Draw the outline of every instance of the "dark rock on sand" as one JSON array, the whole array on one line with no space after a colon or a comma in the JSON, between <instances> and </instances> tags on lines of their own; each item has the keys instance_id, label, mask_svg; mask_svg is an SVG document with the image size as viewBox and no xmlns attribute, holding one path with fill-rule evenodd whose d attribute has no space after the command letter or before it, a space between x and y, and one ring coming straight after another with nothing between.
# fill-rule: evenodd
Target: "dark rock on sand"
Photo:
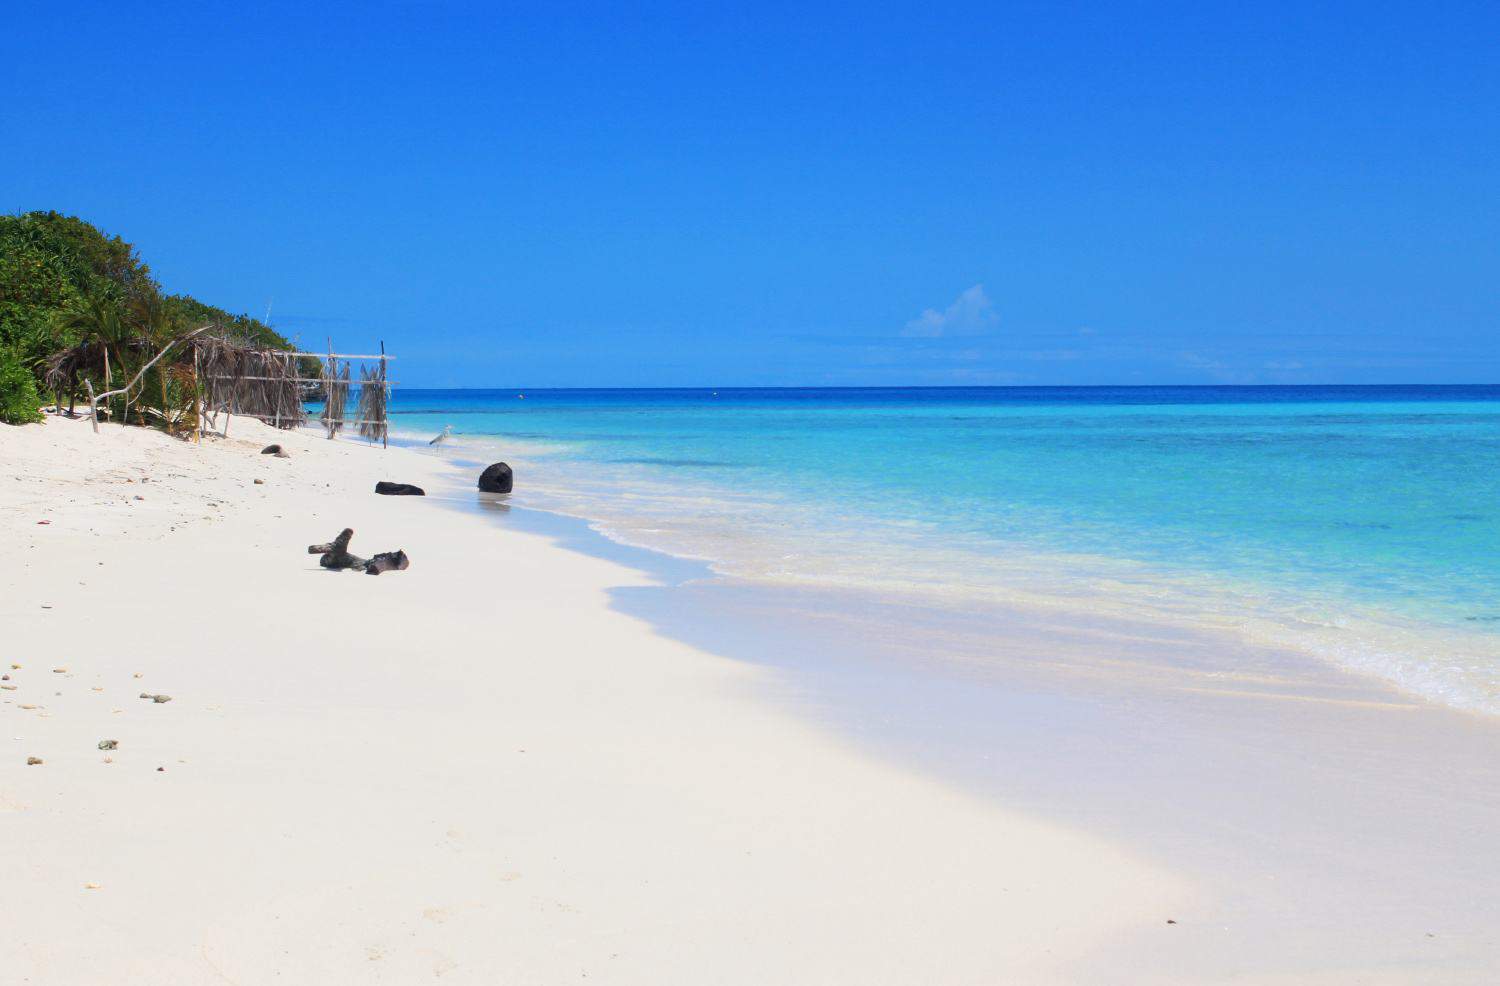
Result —
<instances>
[{"instance_id":1,"label":"dark rock on sand","mask_svg":"<svg viewBox=\"0 0 1500 986\"><path fill-rule=\"evenodd\" d=\"M375 487L375 492L380 495L401 496L425 496L425 491L420 487L410 484L382 481L378 481Z\"/></svg>"},{"instance_id":2,"label":"dark rock on sand","mask_svg":"<svg viewBox=\"0 0 1500 986\"><path fill-rule=\"evenodd\" d=\"M481 491L497 493L511 493L513 486L513 474L511 468L505 462L499 462L491 465L484 470L478 481L478 487Z\"/></svg>"},{"instance_id":3,"label":"dark rock on sand","mask_svg":"<svg viewBox=\"0 0 1500 986\"><path fill-rule=\"evenodd\" d=\"M289 457L285 449L280 444L273 444L267 446L261 450L261 454L268 454L284 458Z\"/></svg>"}]
</instances>

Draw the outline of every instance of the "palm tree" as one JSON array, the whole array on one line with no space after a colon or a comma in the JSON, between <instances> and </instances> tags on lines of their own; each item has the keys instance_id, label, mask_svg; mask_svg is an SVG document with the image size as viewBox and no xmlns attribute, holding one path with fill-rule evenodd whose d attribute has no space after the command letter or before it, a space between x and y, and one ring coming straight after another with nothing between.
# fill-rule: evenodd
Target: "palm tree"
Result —
<instances>
[{"instance_id":1,"label":"palm tree","mask_svg":"<svg viewBox=\"0 0 1500 986\"><path fill-rule=\"evenodd\" d=\"M105 392L112 389L113 368L126 372L125 354L134 338L134 334L116 293L109 289L97 289L74 302L63 312L62 327L78 339L79 343L98 347L102 360Z\"/></svg>"}]
</instances>

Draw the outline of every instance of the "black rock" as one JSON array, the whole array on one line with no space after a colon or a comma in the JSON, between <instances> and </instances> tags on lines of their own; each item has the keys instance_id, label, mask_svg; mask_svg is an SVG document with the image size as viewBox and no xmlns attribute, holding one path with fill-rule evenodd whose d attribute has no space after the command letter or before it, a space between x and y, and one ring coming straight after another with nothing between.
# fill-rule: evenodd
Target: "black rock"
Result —
<instances>
[{"instance_id":1,"label":"black rock","mask_svg":"<svg viewBox=\"0 0 1500 986\"><path fill-rule=\"evenodd\" d=\"M409 484L384 481L378 481L375 487L375 492L380 495L403 496L424 496L425 492L422 488Z\"/></svg>"},{"instance_id":2,"label":"black rock","mask_svg":"<svg viewBox=\"0 0 1500 986\"><path fill-rule=\"evenodd\" d=\"M261 454L267 454L278 455L282 454L283 450L279 444L273 444L267 446L261 450Z\"/></svg>"},{"instance_id":3,"label":"black rock","mask_svg":"<svg viewBox=\"0 0 1500 986\"><path fill-rule=\"evenodd\" d=\"M480 491L509 494L513 487L513 476L511 468L505 462L499 462L491 465L484 470L478 481L478 487Z\"/></svg>"}]
</instances>

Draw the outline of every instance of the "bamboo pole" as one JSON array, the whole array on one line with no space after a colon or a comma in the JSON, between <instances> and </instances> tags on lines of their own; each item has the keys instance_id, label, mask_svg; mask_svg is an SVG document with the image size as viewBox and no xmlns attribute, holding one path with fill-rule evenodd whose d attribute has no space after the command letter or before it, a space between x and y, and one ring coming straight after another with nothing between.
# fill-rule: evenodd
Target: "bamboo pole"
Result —
<instances>
[{"instance_id":1,"label":"bamboo pole","mask_svg":"<svg viewBox=\"0 0 1500 986\"><path fill-rule=\"evenodd\" d=\"M381 357L380 368L380 385L383 391L381 432L383 449L388 448L388 424L385 419L389 417L389 388L387 382L387 362L383 338L380 342Z\"/></svg>"},{"instance_id":2,"label":"bamboo pole","mask_svg":"<svg viewBox=\"0 0 1500 986\"><path fill-rule=\"evenodd\" d=\"M326 436L328 440L332 440L335 435L332 411L332 382L335 374L334 365L334 358L330 337L326 337L329 354L325 368L325 408L324 413Z\"/></svg>"},{"instance_id":3,"label":"bamboo pole","mask_svg":"<svg viewBox=\"0 0 1500 986\"><path fill-rule=\"evenodd\" d=\"M201 389L199 351L195 344L193 352L194 360L193 373L195 428L195 444L201 444L203 428L203 419L204 407Z\"/></svg>"}]
</instances>

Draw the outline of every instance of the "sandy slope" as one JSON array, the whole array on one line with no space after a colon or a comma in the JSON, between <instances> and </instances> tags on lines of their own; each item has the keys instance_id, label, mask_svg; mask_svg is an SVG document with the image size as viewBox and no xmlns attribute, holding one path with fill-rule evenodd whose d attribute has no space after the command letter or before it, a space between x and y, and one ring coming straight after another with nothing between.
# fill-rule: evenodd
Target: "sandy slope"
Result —
<instances>
[{"instance_id":1,"label":"sandy slope","mask_svg":"<svg viewBox=\"0 0 1500 986\"><path fill-rule=\"evenodd\" d=\"M192 446L144 431L59 421L0 432L0 657L17 689L0 693L0 980L33 983L543 983L1087 983L1125 941L1139 977L1170 979L1171 918L1197 891L1113 845L1018 815L870 757L780 708L771 674L690 649L607 607L607 589L644 578L439 499L476 500L471 477L418 452L373 450L235 421L231 439ZM407 549L412 569L379 577L322 572L303 548L349 525L356 550ZM420 483L439 497L381 498L370 491L376 478ZM273 438L291 447L288 460L257 454ZM171 694L166 705L137 699L140 692Z\"/></svg>"}]
</instances>

